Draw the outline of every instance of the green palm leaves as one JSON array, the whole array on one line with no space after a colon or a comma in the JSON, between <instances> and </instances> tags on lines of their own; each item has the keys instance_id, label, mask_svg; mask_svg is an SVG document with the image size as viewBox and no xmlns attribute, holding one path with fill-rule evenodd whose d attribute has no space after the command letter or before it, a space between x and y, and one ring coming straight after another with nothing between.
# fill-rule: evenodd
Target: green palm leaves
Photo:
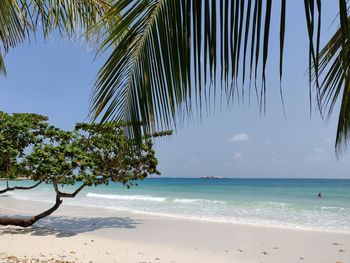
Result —
<instances>
[{"instance_id":1,"label":"green palm leaves","mask_svg":"<svg viewBox=\"0 0 350 263\"><path fill-rule=\"evenodd\" d=\"M2 54L6 53L11 48L15 47L24 40L25 34L25 22L21 14L21 10L16 1L9 0L0 1L0 38L1 42L0 59L0 72L5 75L6 71L4 60Z\"/></svg>"},{"instance_id":2,"label":"green palm leaves","mask_svg":"<svg viewBox=\"0 0 350 263\"><path fill-rule=\"evenodd\" d=\"M280 16L279 33L279 71L281 81L283 72L283 56L287 7L286 0L277 1L267 0L237 0L233 1L223 0L214 1L206 0L201 1L191 0L151 0L133 1L119 0L106 15L100 26L121 14L113 28L104 39L101 48L101 52L115 44L111 54L99 73L93 94L92 113L95 118L101 116L102 121L113 119L135 123L130 135L138 137L143 133L149 133L154 130L175 128L178 121L186 117L191 117L194 110L199 116L218 100L214 97L219 94L230 102L236 97L244 99L245 94L255 91L259 105L264 106L266 87L266 67L269 53L271 16L276 14ZM311 108L311 88L315 86L317 104L323 114L327 109L330 114L339 97L341 102L336 143L337 154L341 152L347 145L350 135L350 110L349 35L348 6L347 0L338 0L339 10L339 30L325 47L321 50L320 46L321 32L321 0L304 0L305 17L309 41L309 59L310 104Z\"/></svg>"},{"instance_id":3,"label":"green palm leaves","mask_svg":"<svg viewBox=\"0 0 350 263\"><path fill-rule=\"evenodd\" d=\"M100 18L110 6L107 0L18 0L0 0L0 72L5 76L6 70L3 55L7 53L10 49L16 47L26 39L30 37L30 33L38 31L39 29L43 32L45 37L50 36L56 28L61 34L65 33L69 36L73 36L78 33L83 34L95 25ZM85 35L89 38L89 33Z\"/></svg>"},{"instance_id":4,"label":"green palm leaves","mask_svg":"<svg viewBox=\"0 0 350 263\"><path fill-rule=\"evenodd\" d=\"M99 72L92 103L92 112L95 117L102 115L102 122L111 119L128 121L136 124L131 132L133 136L139 137L141 133L174 128L177 122L186 116L191 116L194 110L199 115L216 102L217 87L221 87L220 93L230 101L235 97L242 98L247 87L255 89L261 105L263 105L266 88L265 76L268 53L272 0L260 0L248 1L242 0L232 1L222 0L218 1L210 0L201 1L189 0L151 0L133 1L119 0L115 6L107 13L104 21L121 14L119 21L104 40L100 50L104 50L114 44L116 45L107 61ZM282 60L285 26L286 1L282 0L280 25L281 63L280 71L282 77Z\"/></svg>"},{"instance_id":5,"label":"green palm leaves","mask_svg":"<svg viewBox=\"0 0 350 263\"><path fill-rule=\"evenodd\" d=\"M155 131L172 129L186 117L199 116L208 111L219 101L230 103L235 99L242 100L254 92L263 111L267 86L266 79L266 66L268 61L270 42L279 39L279 74L282 81L283 69L283 60L287 7L287 1L256 0L86 0L3 0L0 3L0 73L6 74L3 55L23 41L40 28L46 38L56 29L69 36L84 32L87 39L98 39L101 44L99 54L111 49L111 54L99 72L93 93L91 108L91 114L94 119L125 121L132 124L129 135L138 138ZM320 46L321 32L321 0L304 0L305 17L309 40L309 63L310 103L311 101L311 88L315 86L317 103L321 112L330 114L341 99L336 145L338 154L346 147L350 134L350 104L349 41L350 37L347 0L334 1L339 5L339 29L322 50ZM279 16L279 35L270 37L271 17Z\"/></svg>"},{"instance_id":6,"label":"green palm leaves","mask_svg":"<svg viewBox=\"0 0 350 263\"><path fill-rule=\"evenodd\" d=\"M350 136L350 42L349 44L350 34L349 28L350 22L348 15L347 0L339 0L339 17L340 25L338 30L325 46L318 54L316 63L313 67L314 78L313 79L318 92L318 100L321 112L330 116L334 109L338 100L340 100L340 105L336 141L336 153L340 154L344 151L348 144Z\"/></svg>"}]
</instances>

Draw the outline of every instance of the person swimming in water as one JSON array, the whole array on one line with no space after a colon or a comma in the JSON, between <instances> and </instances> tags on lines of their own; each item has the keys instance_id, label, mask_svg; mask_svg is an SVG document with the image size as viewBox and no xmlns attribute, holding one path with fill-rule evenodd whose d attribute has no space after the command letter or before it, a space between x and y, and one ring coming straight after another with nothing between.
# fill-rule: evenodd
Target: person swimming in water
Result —
<instances>
[{"instance_id":1,"label":"person swimming in water","mask_svg":"<svg viewBox=\"0 0 350 263\"><path fill-rule=\"evenodd\" d=\"M318 194L318 197L322 197L322 193L320 191Z\"/></svg>"}]
</instances>

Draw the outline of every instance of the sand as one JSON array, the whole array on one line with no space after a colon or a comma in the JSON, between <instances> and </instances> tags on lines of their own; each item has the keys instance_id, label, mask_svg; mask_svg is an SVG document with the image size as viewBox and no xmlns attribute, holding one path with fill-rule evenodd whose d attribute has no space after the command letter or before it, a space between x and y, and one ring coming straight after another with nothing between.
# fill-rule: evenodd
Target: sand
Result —
<instances>
[{"instance_id":1,"label":"sand","mask_svg":"<svg viewBox=\"0 0 350 263\"><path fill-rule=\"evenodd\" d=\"M266 262L277 263L302 262L323 263L350 262L350 234L287 229L257 226L189 220L129 213L117 211L64 205L51 216L39 222L34 226L29 228L9 227L0 227L0 262L42 262L115 262L124 263L189 262L208 263L216 262L259 263ZM40 211L51 205L38 202L19 201L9 197L0 197L0 214L28 214L32 211Z\"/></svg>"}]
</instances>

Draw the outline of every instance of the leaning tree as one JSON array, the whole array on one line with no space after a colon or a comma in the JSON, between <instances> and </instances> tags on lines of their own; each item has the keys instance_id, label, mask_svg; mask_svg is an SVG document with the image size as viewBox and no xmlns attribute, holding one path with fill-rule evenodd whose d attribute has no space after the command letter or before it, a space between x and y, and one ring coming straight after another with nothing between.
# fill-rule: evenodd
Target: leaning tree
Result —
<instances>
[{"instance_id":1,"label":"leaning tree","mask_svg":"<svg viewBox=\"0 0 350 263\"><path fill-rule=\"evenodd\" d=\"M2 175L7 180L16 178L20 176L33 180L35 184L31 187L10 187L7 183L7 188L3 192L12 190L31 189L42 183L51 184L56 196L54 205L49 209L34 216L21 218L5 217L0 217L0 225L13 225L27 227L32 225L39 220L49 215L59 208L65 198L73 198L83 189L89 186L106 185L112 182L120 182L129 188L137 180L141 180L152 174L159 174L157 167L158 163L152 145L151 137L167 135L171 132L156 133L151 136L145 136L142 141L137 141L126 138L124 131L127 124L123 123L110 122L103 124L78 123L73 131L65 131L47 124L45 118L39 115L9 115L1 113L17 125L21 130L14 129L12 133L15 138L7 143L17 142L11 146L14 150L10 158L1 152L1 159L2 167L11 167L3 170ZM9 138L6 132L6 124L0 130L1 143ZM76 190L70 193L64 192L63 188L68 185L76 186ZM23 116L19 120L17 116Z\"/></svg>"}]
</instances>

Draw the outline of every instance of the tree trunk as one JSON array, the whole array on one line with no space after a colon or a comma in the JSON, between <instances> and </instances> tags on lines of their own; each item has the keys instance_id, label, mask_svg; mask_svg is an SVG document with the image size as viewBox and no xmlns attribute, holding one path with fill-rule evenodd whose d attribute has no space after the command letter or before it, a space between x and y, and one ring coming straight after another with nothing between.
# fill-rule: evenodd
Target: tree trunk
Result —
<instances>
[{"instance_id":1,"label":"tree trunk","mask_svg":"<svg viewBox=\"0 0 350 263\"><path fill-rule=\"evenodd\" d=\"M51 214L56 210L57 210L62 203L63 201L61 200L59 195L56 195L56 201L53 207L39 214L32 217L26 218L16 218L4 217L0 217L0 225L11 225L16 226L27 227L31 226L39 220Z\"/></svg>"},{"instance_id":2,"label":"tree trunk","mask_svg":"<svg viewBox=\"0 0 350 263\"><path fill-rule=\"evenodd\" d=\"M39 220L43 218L48 216L58 209L62 202L61 198L74 198L86 185L87 184L83 184L78 188L77 188L75 192L71 193L64 193L59 191L57 181L54 181L53 184L56 194L56 202L53 207L39 214L32 217L22 218L0 217L0 225L11 225L16 226L27 227L31 226ZM31 187L31 189L35 187L41 183L40 181L38 184Z\"/></svg>"}]
</instances>

